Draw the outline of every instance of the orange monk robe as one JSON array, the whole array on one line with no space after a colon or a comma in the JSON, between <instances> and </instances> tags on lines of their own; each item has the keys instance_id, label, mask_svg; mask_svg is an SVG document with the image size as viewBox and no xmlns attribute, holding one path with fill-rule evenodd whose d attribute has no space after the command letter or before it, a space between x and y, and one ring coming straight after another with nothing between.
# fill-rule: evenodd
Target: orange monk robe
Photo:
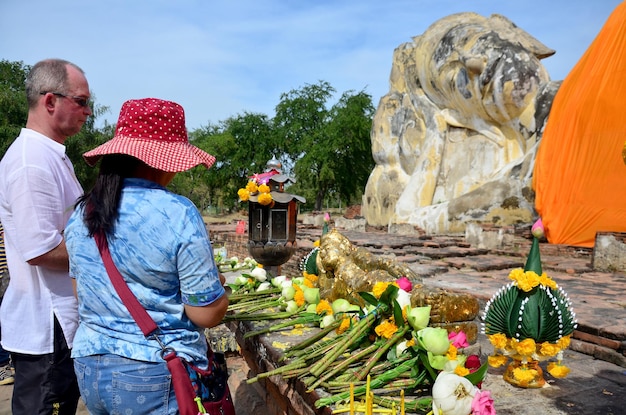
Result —
<instances>
[{"instance_id":1,"label":"orange monk robe","mask_svg":"<svg viewBox=\"0 0 626 415\"><path fill-rule=\"evenodd\" d=\"M626 232L626 166L622 156L622 149L626 140L626 1L613 11L598 35L580 60L564 80L553 102L535 162L533 184L536 194L535 207L542 219L549 243L593 247L595 240L596 232Z\"/></svg>"}]
</instances>

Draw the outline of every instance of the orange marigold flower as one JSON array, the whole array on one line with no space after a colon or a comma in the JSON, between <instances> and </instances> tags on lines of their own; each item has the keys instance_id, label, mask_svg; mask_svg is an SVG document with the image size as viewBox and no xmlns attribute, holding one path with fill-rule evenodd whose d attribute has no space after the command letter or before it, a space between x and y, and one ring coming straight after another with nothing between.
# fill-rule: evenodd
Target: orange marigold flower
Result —
<instances>
[{"instance_id":1,"label":"orange marigold flower","mask_svg":"<svg viewBox=\"0 0 626 415\"><path fill-rule=\"evenodd\" d=\"M527 338L517 344L515 348L519 354L523 355L524 356L529 356L536 352L536 344L533 338Z\"/></svg>"},{"instance_id":2,"label":"orange marigold flower","mask_svg":"<svg viewBox=\"0 0 626 415\"><path fill-rule=\"evenodd\" d=\"M491 356L488 356L488 364L492 367L496 368L501 366L505 364L508 360L507 356L501 355L495 355Z\"/></svg>"},{"instance_id":3,"label":"orange marigold flower","mask_svg":"<svg viewBox=\"0 0 626 415\"><path fill-rule=\"evenodd\" d=\"M258 191L258 187L255 181L249 181L246 186L246 190L247 190L251 193L255 193Z\"/></svg>"},{"instance_id":4,"label":"orange marigold flower","mask_svg":"<svg viewBox=\"0 0 626 415\"><path fill-rule=\"evenodd\" d=\"M261 193L269 193L271 189L270 188L267 184L260 184L262 185L258 186L258 191Z\"/></svg>"},{"instance_id":5,"label":"orange marigold flower","mask_svg":"<svg viewBox=\"0 0 626 415\"><path fill-rule=\"evenodd\" d=\"M495 333L497 334L489 335L487 336L489 340L494 347L498 349L505 349L507 345L507 336L502 333Z\"/></svg>"},{"instance_id":6,"label":"orange marigold flower","mask_svg":"<svg viewBox=\"0 0 626 415\"><path fill-rule=\"evenodd\" d=\"M454 370L454 373L458 375L459 376L463 377L470 373L469 369L468 369L461 365L457 365Z\"/></svg>"},{"instance_id":7,"label":"orange marigold flower","mask_svg":"<svg viewBox=\"0 0 626 415\"><path fill-rule=\"evenodd\" d=\"M388 282L380 282L380 281L375 283L372 289L372 293L378 300L381 296L386 290L390 283Z\"/></svg>"},{"instance_id":8,"label":"orange marigold flower","mask_svg":"<svg viewBox=\"0 0 626 415\"><path fill-rule=\"evenodd\" d=\"M347 317L343 318L340 324L337 328L336 331L337 334L341 334L346 331L350 327L351 323L351 319Z\"/></svg>"},{"instance_id":9,"label":"orange marigold flower","mask_svg":"<svg viewBox=\"0 0 626 415\"><path fill-rule=\"evenodd\" d=\"M324 314L328 315L332 315L333 313L332 307L328 300L323 299L317 304L316 309L316 314L322 315Z\"/></svg>"},{"instance_id":10,"label":"orange marigold flower","mask_svg":"<svg viewBox=\"0 0 626 415\"><path fill-rule=\"evenodd\" d=\"M246 189L242 188L238 190L238 196L243 202L248 201L250 196L250 192Z\"/></svg>"},{"instance_id":11,"label":"orange marigold flower","mask_svg":"<svg viewBox=\"0 0 626 415\"><path fill-rule=\"evenodd\" d=\"M271 195L268 193L261 193L258 197L258 203L265 206L270 204L272 201L273 200Z\"/></svg>"},{"instance_id":12,"label":"orange marigold flower","mask_svg":"<svg viewBox=\"0 0 626 415\"><path fill-rule=\"evenodd\" d=\"M375 328L375 333L379 336L388 339L390 338L397 332L398 328L394 323L388 320L385 320Z\"/></svg>"},{"instance_id":13,"label":"orange marigold flower","mask_svg":"<svg viewBox=\"0 0 626 415\"><path fill-rule=\"evenodd\" d=\"M547 369L550 374L551 375L556 378L562 378L566 377L569 373L570 369L564 365L562 365L560 361L558 362L551 362L547 367Z\"/></svg>"},{"instance_id":14,"label":"orange marigold flower","mask_svg":"<svg viewBox=\"0 0 626 415\"><path fill-rule=\"evenodd\" d=\"M547 356L555 356L561 349L559 345L557 344L546 341L546 342L541 343L540 352L542 355Z\"/></svg>"},{"instance_id":15,"label":"orange marigold flower","mask_svg":"<svg viewBox=\"0 0 626 415\"><path fill-rule=\"evenodd\" d=\"M317 275L309 273L305 271L303 271L303 275L305 279L315 283L319 279Z\"/></svg>"},{"instance_id":16,"label":"orange marigold flower","mask_svg":"<svg viewBox=\"0 0 626 415\"><path fill-rule=\"evenodd\" d=\"M305 278L303 281L303 283L306 287L310 288L314 288L315 286L315 284L310 280Z\"/></svg>"}]
</instances>

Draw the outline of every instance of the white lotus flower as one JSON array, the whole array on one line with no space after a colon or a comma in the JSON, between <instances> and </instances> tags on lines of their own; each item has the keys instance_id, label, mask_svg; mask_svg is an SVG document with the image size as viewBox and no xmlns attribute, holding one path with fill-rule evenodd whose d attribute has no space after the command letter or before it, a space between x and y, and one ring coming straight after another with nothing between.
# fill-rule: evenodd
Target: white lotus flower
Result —
<instances>
[{"instance_id":1,"label":"white lotus flower","mask_svg":"<svg viewBox=\"0 0 626 415\"><path fill-rule=\"evenodd\" d=\"M255 268L255 269L251 271L250 275L260 282L263 282L267 280L267 273L265 269L258 267Z\"/></svg>"},{"instance_id":2,"label":"white lotus flower","mask_svg":"<svg viewBox=\"0 0 626 415\"><path fill-rule=\"evenodd\" d=\"M271 287L271 283L266 281L267 282L262 282L257 288L256 290L257 292L269 290Z\"/></svg>"},{"instance_id":3,"label":"white lotus flower","mask_svg":"<svg viewBox=\"0 0 626 415\"><path fill-rule=\"evenodd\" d=\"M441 371L437 377L432 389L432 393L433 415L468 415L472 413L472 403L474 396L478 390L470 381L465 378L449 372Z\"/></svg>"},{"instance_id":4,"label":"white lotus flower","mask_svg":"<svg viewBox=\"0 0 626 415\"><path fill-rule=\"evenodd\" d=\"M407 292L401 289L399 289L397 293L396 300L397 301L399 305L401 310L404 310L407 305L410 309L411 305L411 295Z\"/></svg>"}]
</instances>

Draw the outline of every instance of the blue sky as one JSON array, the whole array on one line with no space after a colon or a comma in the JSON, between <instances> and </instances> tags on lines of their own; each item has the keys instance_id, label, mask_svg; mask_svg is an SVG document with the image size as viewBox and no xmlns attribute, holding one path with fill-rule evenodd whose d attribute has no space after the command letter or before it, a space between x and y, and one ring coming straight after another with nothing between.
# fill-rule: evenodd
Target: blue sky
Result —
<instances>
[{"instance_id":1,"label":"blue sky","mask_svg":"<svg viewBox=\"0 0 626 415\"><path fill-rule=\"evenodd\" d=\"M502 14L557 53L543 62L553 80L563 79L590 45L610 14L621 1L615 0L345 0L247 0L243 1L189 0L112 0L90 1L62 0L0 0L0 58L32 65L42 58L59 57L73 61L84 69L97 102L111 108L105 117L109 123L115 123L122 102L132 98L155 97L176 101L185 107L188 129L195 129L247 111L272 116L281 94L321 80L329 82L337 91L336 99L345 91L364 91L371 95L374 105L388 92L392 55L395 48L419 35L439 18L458 12L471 11L487 16L493 13Z\"/></svg>"}]
</instances>

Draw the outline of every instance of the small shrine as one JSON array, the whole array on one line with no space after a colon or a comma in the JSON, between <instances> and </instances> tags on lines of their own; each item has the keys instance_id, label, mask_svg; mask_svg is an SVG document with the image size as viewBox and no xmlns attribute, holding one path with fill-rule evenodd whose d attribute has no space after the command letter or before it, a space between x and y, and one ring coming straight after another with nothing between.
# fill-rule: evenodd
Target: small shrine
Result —
<instances>
[{"instance_id":1,"label":"small shrine","mask_svg":"<svg viewBox=\"0 0 626 415\"><path fill-rule=\"evenodd\" d=\"M249 202L249 210L248 233L249 237L248 248L250 255L269 272L275 275L280 274L280 266L288 261L297 249L296 233L297 213L297 202L306 203L306 198L285 192L285 188L291 183L295 183L295 179L282 173L282 165L277 159L273 158L267 163L265 172L252 175L245 189L240 189L238 193L240 200Z\"/></svg>"}]
</instances>

